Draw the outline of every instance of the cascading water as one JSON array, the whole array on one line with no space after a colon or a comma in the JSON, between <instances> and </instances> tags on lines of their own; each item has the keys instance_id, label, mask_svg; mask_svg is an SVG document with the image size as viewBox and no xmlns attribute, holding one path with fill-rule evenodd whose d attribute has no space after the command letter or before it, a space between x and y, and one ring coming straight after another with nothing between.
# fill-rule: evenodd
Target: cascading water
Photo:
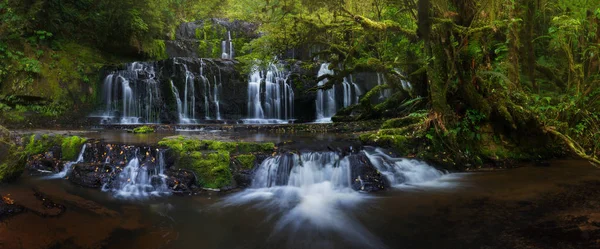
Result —
<instances>
[{"instance_id":1,"label":"cascading water","mask_svg":"<svg viewBox=\"0 0 600 249\"><path fill-rule=\"evenodd\" d=\"M234 49L233 42L231 38L231 32L229 31L227 32L228 36L228 39L222 41L222 54L221 58L224 59L228 59L232 60L234 57Z\"/></svg>"},{"instance_id":2,"label":"cascading water","mask_svg":"<svg viewBox=\"0 0 600 249\"><path fill-rule=\"evenodd\" d=\"M217 67L219 75L218 79L214 74L212 85L208 77L204 73L204 62L205 61L201 60L200 76L204 89L203 94L205 114L205 119L208 120L213 119L211 116L210 106L211 102L214 105L215 109L214 119L219 120L221 120L220 103L221 90L222 86L222 81L221 70Z\"/></svg>"},{"instance_id":3,"label":"cascading water","mask_svg":"<svg viewBox=\"0 0 600 249\"><path fill-rule=\"evenodd\" d=\"M382 150L378 148L368 148L365 152L370 161L388 180L393 186L406 185L419 184L436 180L443 176L445 174L421 161L402 158L394 158L388 155Z\"/></svg>"},{"instance_id":4,"label":"cascading water","mask_svg":"<svg viewBox=\"0 0 600 249\"><path fill-rule=\"evenodd\" d=\"M227 197L220 205L224 207L246 205L251 205L260 209L266 209L269 213L280 217L274 226L273 234L285 232L289 230L290 236L297 236L299 231L314 230L333 232L349 240L371 248L383 248L384 246L357 221L349 214L350 210L363 206L370 197L366 195L359 193L353 185L361 181L361 167L376 167L393 184L415 184L434 180L441 177L442 173L428 165L417 161L390 157L381 150L370 148L355 154L343 156L335 152L318 152L295 154L282 154L265 159L255 172L251 188ZM368 160L371 164L365 164L364 160ZM359 159L365 154L365 159Z\"/></svg>"},{"instance_id":5,"label":"cascading water","mask_svg":"<svg viewBox=\"0 0 600 249\"><path fill-rule=\"evenodd\" d=\"M380 98L381 100L389 98L391 95L391 89L385 89L380 91ZM387 81L385 77L382 73L377 73L378 82L377 80L378 85L387 85Z\"/></svg>"},{"instance_id":6,"label":"cascading water","mask_svg":"<svg viewBox=\"0 0 600 249\"><path fill-rule=\"evenodd\" d=\"M321 89L317 91L316 108L316 114L317 118L316 122L320 123L323 122L331 122L331 117L334 116L337 111L336 99L335 92L335 86L332 86L330 89L324 90ZM334 75L334 71L329 69L329 63L323 63L320 68L318 74L318 78L325 75ZM326 79L322 79L318 84L318 86L323 86L329 81Z\"/></svg>"},{"instance_id":7,"label":"cascading water","mask_svg":"<svg viewBox=\"0 0 600 249\"><path fill-rule=\"evenodd\" d=\"M245 123L285 123L293 119L294 99L294 92L289 80L289 74L285 71L280 69L276 64L271 63L268 67L266 71L262 72L256 66L252 71L249 77L248 92L248 119L244 120ZM263 98L260 97L264 94Z\"/></svg>"},{"instance_id":8,"label":"cascading water","mask_svg":"<svg viewBox=\"0 0 600 249\"><path fill-rule=\"evenodd\" d=\"M116 123L126 124L149 123L158 123L160 107L158 101L160 98L158 82L155 78L154 64L134 62L127 65L126 69L109 74L104 80L103 89L103 98L105 102L105 109L101 117L101 123L105 124Z\"/></svg>"},{"instance_id":9,"label":"cascading water","mask_svg":"<svg viewBox=\"0 0 600 249\"><path fill-rule=\"evenodd\" d=\"M354 100L354 104L358 104L360 100L360 95L361 97L363 93L362 92L360 89L360 87L354 82L352 74L351 76L350 74L349 79L351 84L354 88L355 97Z\"/></svg>"},{"instance_id":10,"label":"cascading water","mask_svg":"<svg viewBox=\"0 0 600 249\"><path fill-rule=\"evenodd\" d=\"M151 196L159 196L168 195L171 193L168 188L166 182L164 172L166 165L164 159L164 151L160 150L158 153L157 158L151 161L155 162L154 168L149 170L150 165L141 164L137 150L135 156L129 161L127 165L116 178L111 187L107 185L103 186L103 191L110 191L114 193L117 198L145 198Z\"/></svg>"},{"instance_id":11,"label":"cascading water","mask_svg":"<svg viewBox=\"0 0 600 249\"><path fill-rule=\"evenodd\" d=\"M68 162L64 164L62 171L56 174L47 177L45 178L50 179L63 178L67 176L71 170L73 165L83 162L84 158L83 156L85 152L87 145L88 144L84 144L75 162Z\"/></svg>"}]
</instances>

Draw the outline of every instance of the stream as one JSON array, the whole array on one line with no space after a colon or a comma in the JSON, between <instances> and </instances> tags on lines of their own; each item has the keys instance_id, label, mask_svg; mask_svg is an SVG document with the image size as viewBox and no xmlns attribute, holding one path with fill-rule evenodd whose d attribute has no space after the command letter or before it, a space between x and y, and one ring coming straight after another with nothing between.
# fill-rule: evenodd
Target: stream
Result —
<instances>
[{"instance_id":1,"label":"stream","mask_svg":"<svg viewBox=\"0 0 600 249\"><path fill-rule=\"evenodd\" d=\"M455 173L442 172L417 160L390 157L379 148L365 147L362 152L393 185L388 190L370 193L353 190L350 174L352 157L329 152L315 152L340 144L348 144L345 136L304 134L242 133L209 130L162 132L141 136L121 131L87 131L85 136L110 142L137 144L155 143L163 137L184 134L206 137L213 136L234 140L288 142L290 147L305 150L297 154L283 154L265 159L255 170L251 187L231 192L209 192L193 196L163 195L146 198L127 198L114 192L80 187L64 179L24 175L17 182L0 187L0 194L11 198L31 211L7 218L0 223L0 248L518 248L536 244L541 248L550 248L557 233L570 235L560 241L577 241L579 234L572 235L571 228L560 223L573 218L587 217L577 224L585 232L585 225L596 224L600 218L588 215L586 203L600 200L600 195L580 193L582 188L600 194L600 173L584 161L572 160L553 161L546 167L524 164L515 169L485 172ZM579 199L563 204L569 198ZM558 220L548 225L547 220Z\"/></svg>"}]
</instances>

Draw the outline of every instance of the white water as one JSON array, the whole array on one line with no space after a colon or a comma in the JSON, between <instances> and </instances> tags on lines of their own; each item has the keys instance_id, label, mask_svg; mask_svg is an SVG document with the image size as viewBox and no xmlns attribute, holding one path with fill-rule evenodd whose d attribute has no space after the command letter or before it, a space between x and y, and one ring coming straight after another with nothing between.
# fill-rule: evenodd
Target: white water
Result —
<instances>
[{"instance_id":1,"label":"white water","mask_svg":"<svg viewBox=\"0 0 600 249\"><path fill-rule=\"evenodd\" d=\"M329 89L325 90L317 90L316 111L317 123L331 122L331 117L334 116L337 111L336 99L335 92L335 85ZM329 69L329 63L323 63L320 68L318 73L318 77L326 75L334 75L334 71ZM318 86L323 86L329 81L326 79L322 79L318 84Z\"/></svg>"},{"instance_id":2,"label":"white water","mask_svg":"<svg viewBox=\"0 0 600 249\"><path fill-rule=\"evenodd\" d=\"M157 162L153 170L148 170L147 165L141 165L137 152L135 157L131 159L127 165L118 176L110 189L106 183L101 190L105 191L109 191L113 192L114 196L118 198L146 198L152 196L158 196L171 195L166 183L164 171L166 166L165 164L163 151L159 151L156 160Z\"/></svg>"},{"instance_id":3,"label":"white water","mask_svg":"<svg viewBox=\"0 0 600 249\"><path fill-rule=\"evenodd\" d=\"M103 124L114 123L126 124L155 123L159 123L159 107L155 106L160 98L157 79L156 81L154 67L152 64L135 62L127 65L126 69L109 74L104 80L103 87L103 98L105 102L105 108L103 113L100 117Z\"/></svg>"},{"instance_id":4,"label":"white water","mask_svg":"<svg viewBox=\"0 0 600 249\"><path fill-rule=\"evenodd\" d=\"M440 179L444 174L443 172L436 169L421 161L403 158L394 158L388 155L382 150L378 148L372 148L364 151L371 162L388 180L392 185L396 187L408 185L416 185L431 182Z\"/></svg>"},{"instance_id":5,"label":"white water","mask_svg":"<svg viewBox=\"0 0 600 249\"><path fill-rule=\"evenodd\" d=\"M220 102L222 85L222 77L221 73L220 68L217 67L219 75L217 79L217 75L214 75L212 85L208 77L204 73L204 60L201 60L200 77L203 84L204 89L203 94L205 114L205 119L210 120L212 119L221 120ZM211 117L210 104L212 103L215 109L215 113L213 117Z\"/></svg>"},{"instance_id":6,"label":"white water","mask_svg":"<svg viewBox=\"0 0 600 249\"><path fill-rule=\"evenodd\" d=\"M251 205L280 215L272 233L280 233L289 230L291 237L299 230L308 226L317 229L332 232L368 247L376 247L381 244L350 215L346 211L357 207L369 197L350 189L351 180L349 160L345 158L340 158L336 153L328 152L321 153L304 153L300 155L292 154L282 155L268 158L260 165L255 174L251 188L225 198L223 206Z\"/></svg>"},{"instance_id":7,"label":"white water","mask_svg":"<svg viewBox=\"0 0 600 249\"><path fill-rule=\"evenodd\" d=\"M70 172L72 168L73 165L83 162L84 159L83 156L85 152L87 145L88 144L84 144L75 162L66 162L63 167L62 171L56 174L49 176L46 177L46 179L50 179L63 178L67 176Z\"/></svg>"},{"instance_id":8,"label":"white water","mask_svg":"<svg viewBox=\"0 0 600 249\"><path fill-rule=\"evenodd\" d=\"M381 100L389 98L391 95L391 89L385 89L380 91L380 98ZM386 76L381 73L377 73L378 81L378 85L387 85L387 81L385 77Z\"/></svg>"},{"instance_id":9,"label":"white water","mask_svg":"<svg viewBox=\"0 0 600 249\"><path fill-rule=\"evenodd\" d=\"M349 157L342 157L333 152L314 152L316 153L288 154L280 155L268 158L256 169L251 188L227 197L220 205L224 207L232 206L249 205L259 209L263 209L278 218L274 226L273 234L288 233L290 237L297 236L298 232L305 229L332 232L342 237L368 248L381 248L386 247L353 217L351 210L356 209L368 208L368 201L371 197L353 190L351 186L354 181L359 181L360 177L353 179ZM382 150L369 148L361 153L365 153L373 165L394 185L427 183L440 178L443 173L426 164L415 160L389 157Z\"/></svg>"},{"instance_id":10,"label":"white water","mask_svg":"<svg viewBox=\"0 0 600 249\"><path fill-rule=\"evenodd\" d=\"M279 65L271 63L265 71L261 71L256 66L249 75L248 94L248 119L244 120L244 123L285 123L293 119L294 101L294 92L289 80L289 74L286 70L281 70Z\"/></svg>"},{"instance_id":11,"label":"white water","mask_svg":"<svg viewBox=\"0 0 600 249\"><path fill-rule=\"evenodd\" d=\"M232 60L234 57L234 49L233 42L231 38L231 34L229 30L227 33L228 34L228 38L227 40L223 40L221 44L222 44L222 53L221 58L223 59L227 59Z\"/></svg>"}]
</instances>

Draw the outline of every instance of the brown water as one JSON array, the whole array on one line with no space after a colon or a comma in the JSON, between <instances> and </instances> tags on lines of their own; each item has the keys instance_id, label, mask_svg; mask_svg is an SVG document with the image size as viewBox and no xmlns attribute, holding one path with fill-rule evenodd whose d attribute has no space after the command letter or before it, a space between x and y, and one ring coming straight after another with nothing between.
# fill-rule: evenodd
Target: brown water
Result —
<instances>
[{"instance_id":1,"label":"brown water","mask_svg":"<svg viewBox=\"0 0 600 249\"><path fill-rule=\"evenodd\" d=\"M149 200L116 200L109 194L72 185L63 179L47 180L26 176L14 184L0 186L0 194L9 195L19 204L51 214L53 210L40 208L39 201L33 197L32 187L45 194L54 201L66 205L66 211L58 217L43 217L31 211L0 221L0 248L235 248L588 248L573 244L578 238L537 235L535 228L546 233L544 222L561 222L564 218L579 214L600 221L597 211L600 204L599 195L583 194L586 186L590 189L600 189L600 184L590 184L600 180L600 171L583 161L564 160L552 162L550 167L525 167L509 170L478 173L464 173L447 175L436 182L418 186L406 186L374 194L358 194L360 199L351 206L335 206L332 217L322 217L332 224L318 225L300 220L297 226L277 227L280 220L289 211L260 206L261 200L251 205L228 206L224 204L233 194L215 194L203 196L174 196ZM569 185L585 187L569 191ZM316 216L326 210L312 210ZM588 240L598 235L586 234ZM551 242L558 238L560 243Z\"/></svg>"}]
</instances>

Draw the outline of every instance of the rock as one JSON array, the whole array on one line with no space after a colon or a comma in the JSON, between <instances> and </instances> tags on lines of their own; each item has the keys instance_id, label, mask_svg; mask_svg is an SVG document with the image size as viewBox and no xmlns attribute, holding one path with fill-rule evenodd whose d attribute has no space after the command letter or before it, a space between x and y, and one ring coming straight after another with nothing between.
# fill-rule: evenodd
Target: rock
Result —
<instances>
[{"instance_id":1,"label":"rock","mask_svg":"<svg viewBox=\"0 0 600 249\"><path fill-rule=\"evenodd\" d=\"M166 183L169 188L170 189L175 192L192 192L192 188L196 183L196 177L193 172L188 170L182 169L168 169L165 173L167 176Z\"/></svg>"},{"instance_id":2,"label":"rock","mask_svg":"<svg viewBox=\"0 0 600 249\"><path fill-rule=\"evenodd\" d=\"M81 163L73 166L73 169L68 179L73 183L82 186L90 188L101 188L104 184L109 183L119 174L111 167L103 164L93 163Z\"/></svg>"},{"instance_id":3,"label":"rock","mask_svg":"<svg viewBox=\"0 0 600 249\"><path fill-rule=\"evenodd\" d=\"M348 157L350 163L352 179L353 179L352 188L357 191L372 192L379 191L387 188L391 185L387 180L371 163L364 152L361 152L357 154L353 154Z\"/></svg>"},{"instance_id":4,"label":"rock","mask_svg":"<svg viewBox=\"0 0 600 249\"><path fill-rule=\"evenodd\" d=\"M25 211L25 208L21 206L14 203L10 197L11 196L0 196L0 222L8 217L16 215Z\"/></svg>"}]
</instances>

